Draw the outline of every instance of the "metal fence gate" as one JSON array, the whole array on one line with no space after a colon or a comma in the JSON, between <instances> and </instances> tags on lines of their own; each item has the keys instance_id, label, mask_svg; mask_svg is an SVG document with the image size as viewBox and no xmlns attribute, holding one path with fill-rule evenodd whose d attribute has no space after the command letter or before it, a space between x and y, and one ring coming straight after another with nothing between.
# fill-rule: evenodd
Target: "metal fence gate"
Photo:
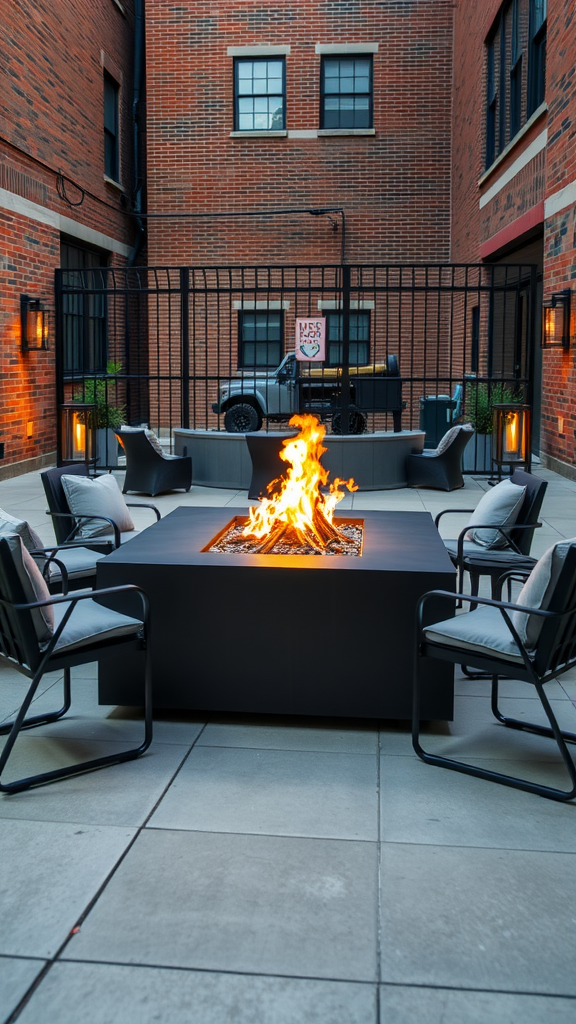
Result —
<instances>
[{"instance_id":1,"label":"metal fence gate","mask_svg":"<svg viewBox=\"0 0 576 1024\"><path fill-rule=\"evenodd\" d=\"M225 430L223 412L215 412L222 386L239 379L247 396L259 385L266 393L276 367L293 348L296 318L323 318L326 328L328 350L318 379L329 381L337 365L341 381L340 430L349 432L355 397L347 384L357 372L378 374L396 356L402 388L404 430L428 426L433 412L437 430L458 418L470 419L478 429L464 468L479 473L492 468L482 440L491 403L508 394L532 404L536 269L534 265L416 265L339 266L98 268L56 271L57 349L57 402L60 409L79 402L93 403L97 426L149 424L170 446L174 427ZM389 410L368 409L361 428L369 431L393 429ZM273 411L264 410L263 429L274 429ZM58 445L59 462L64 460L65 438L61 430ZM436 443L429 429L426 444Z\"/></svg>"}]
</instances>

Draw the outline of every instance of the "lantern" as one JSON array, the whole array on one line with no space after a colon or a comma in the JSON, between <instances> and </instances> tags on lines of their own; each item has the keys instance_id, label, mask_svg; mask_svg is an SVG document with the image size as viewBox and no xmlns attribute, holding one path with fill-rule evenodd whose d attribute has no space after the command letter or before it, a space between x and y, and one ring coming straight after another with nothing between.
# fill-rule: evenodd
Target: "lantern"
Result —
<instances>
[{"instance_id":1,"label":"lantern","mask_svg":"<svg viewBox=\"0 0 576 1024\"><path fill-rule=\"evenodd\" d=\"M530 405L512 403L497 403L493 404L495 450L492 456L498 467L498 478L501 478L503 466L509 466L511 471L521 465L529 470L530 458Z\"/></svg>"}]
</instances>

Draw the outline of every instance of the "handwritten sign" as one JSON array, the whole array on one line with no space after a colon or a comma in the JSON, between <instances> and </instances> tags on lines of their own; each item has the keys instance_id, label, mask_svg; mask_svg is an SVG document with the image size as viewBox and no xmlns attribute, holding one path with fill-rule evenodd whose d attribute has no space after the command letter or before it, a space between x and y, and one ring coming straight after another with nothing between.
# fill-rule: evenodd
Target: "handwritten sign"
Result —
<instances>
[{"instance_id":1,"label":"handwritten sign","mask_svg":"<svg viewBox=\"0 0 576 1024\"><path fill-rule=\"evenodd\" d=\"M311 319L303 318L297 318L295 322L295 353L298 360L319 362L325 360L325 340L326 332L325 327L326 321L323 317Z\"/></svg>"}]
</instances>

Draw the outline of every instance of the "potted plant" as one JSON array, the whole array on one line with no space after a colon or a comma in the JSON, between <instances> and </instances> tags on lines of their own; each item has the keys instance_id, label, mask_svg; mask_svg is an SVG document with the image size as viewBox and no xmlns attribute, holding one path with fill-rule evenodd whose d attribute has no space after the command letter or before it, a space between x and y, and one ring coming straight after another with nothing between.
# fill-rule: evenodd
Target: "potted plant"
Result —
<instances>
[{"instance_id":1,"label":"potted plant","mask_svg":"<svg viewBox=\"0 0 576 1024\"><path fill-rule=\"evenodd\" d=\"M113 404L109 401L111 393L116 394L117 383L115 379L121 370L121 362L108 361L105 375L85 378L82 390L74 395L74 400L88 403L96 407L87 413L87 425L95 430L96 444L96 459L99 466L116 467L118 462L118 442L114 432L126 421L126 411L124 406Z\"/></svg>"},{"instance_id":2,"label":"potted plant","mask_svg":"<svg viewBox=\"0 0 576 1024\"><path fill-rule=\"evenodd\" d=\"M465 419L473 425L477 435L465 449L463 469L481 472L492 471L492 437L494 425L493 405L505 402L522 402L522 395L518 390L502 382L491 383L485 382L477 382L469 380L466 384L465 397Z\"/></svg>"}]
</instances>

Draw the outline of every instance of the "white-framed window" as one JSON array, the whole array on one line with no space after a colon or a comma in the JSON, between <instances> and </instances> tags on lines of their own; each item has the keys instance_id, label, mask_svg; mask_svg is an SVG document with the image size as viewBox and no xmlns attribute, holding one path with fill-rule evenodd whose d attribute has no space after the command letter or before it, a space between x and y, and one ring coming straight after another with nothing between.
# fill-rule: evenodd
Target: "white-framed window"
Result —
<instances>
[{"instance_id":1,"label":"white-framed window","mask_svg":"<svg viewBox=\"0 0 576 1024\"><path fill-rule=\"evenodd\" d=\"M234 92L235 106L234 131L283 131L285 127L285 57L275 55L263 57L250 56L246 57L236 57L234 61Z\"/></svg>"}]
</instances>

